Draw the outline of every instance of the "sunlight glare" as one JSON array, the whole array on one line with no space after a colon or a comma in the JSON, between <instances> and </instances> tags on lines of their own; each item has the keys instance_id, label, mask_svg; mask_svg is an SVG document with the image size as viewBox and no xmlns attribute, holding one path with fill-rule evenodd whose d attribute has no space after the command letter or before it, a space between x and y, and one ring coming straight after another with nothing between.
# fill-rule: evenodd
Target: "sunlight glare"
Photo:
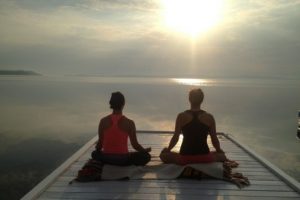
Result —
<instances>
[{"instance_id":1,"label":"sunlight glare","mask_svg":"<svg viewBox=\"0 0 300 200\"><path fill-rule=\"evenodd\" d=\"M200 79L184 78L173 78L171 79L174 83L175 82L182 85L197 86L207 86L210 82L209 80L205 79Z\"/></svg>"},{"instance_id":2,"label":"sunlight glare","mask_svg":"<svg viewBox=\"0 0 300 200\"><path fill-rule=\"evenodd\" d=\"M214 26L220 21L222 13L223 7L223 0L161 0L163 7L164 11L164 15L166 26L177 32L182 32L191 36L195 36L199 34L208 30Z\"/></svg>"}]
</instances>

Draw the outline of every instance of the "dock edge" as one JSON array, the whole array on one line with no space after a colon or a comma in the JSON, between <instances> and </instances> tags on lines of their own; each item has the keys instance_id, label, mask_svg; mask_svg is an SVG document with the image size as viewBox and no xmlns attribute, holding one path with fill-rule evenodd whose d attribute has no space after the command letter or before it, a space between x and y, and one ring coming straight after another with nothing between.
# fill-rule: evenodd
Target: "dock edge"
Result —
<instances>
[{"instance_id":1,"label":"dock edge","mask_svg":"<svg viewBox=\"0 0 300 200\"><path fill-rule=\"evenodd\" d=\"M230 134L220 133L220 135L223 135L233 142L235 144L244 150L250 155L264 166L267 168L277 176L289 186L297 192L300 193L300 183L296 180L287 174L269 161L263 157L256 153L246 145L245 145L239 141L238 141Z\"/></svg>"},{"instance_id":2,"label":"dock edge","mask_svg":"<svg viewBox=\"0 0 300 200\"><path fill-rule=\"evenodd\" d=\"M75 161L83 154L97 141L98 137L99 136L96 136L89 141L75 153L62 164L57 168L50 174L45 178L30 191L21 198L21 200L30 200L38 198L48 187L50 185L56 180L59 175L60 175Z\"/></svg>"}]
</instances>

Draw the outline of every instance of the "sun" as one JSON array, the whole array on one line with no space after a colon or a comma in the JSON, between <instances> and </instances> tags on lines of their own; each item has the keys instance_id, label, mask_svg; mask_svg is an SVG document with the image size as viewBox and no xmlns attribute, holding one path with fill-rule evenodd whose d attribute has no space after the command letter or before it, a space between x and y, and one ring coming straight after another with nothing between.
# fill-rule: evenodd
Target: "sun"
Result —
<instances>
[{"instance_id":1,"label":"sun","mask_svg":"<svg viewBox=\"0 0 300 200\"><path fill-rule=\"evenodd\" d=\"M214 26L220 21L222 15L223 5L223 0L161 0L162 2L164 19L166 26L170 28L175 31L180 32L187 34L191 36L196 36L201 33L207 31Z\"/></svg>"}]
</instances>

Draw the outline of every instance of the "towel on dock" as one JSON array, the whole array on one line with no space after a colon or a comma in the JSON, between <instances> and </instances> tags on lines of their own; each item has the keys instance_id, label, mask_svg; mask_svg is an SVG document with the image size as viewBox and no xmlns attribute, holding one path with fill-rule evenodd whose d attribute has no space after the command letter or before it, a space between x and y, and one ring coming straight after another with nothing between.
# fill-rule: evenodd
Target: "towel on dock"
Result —
<instances>
[{"instance_id":1,"label":"towel on dock","mask_svg":"<svg viewBox=\"0 0 300 200\"><path fill-rule=\"evenodd\" d=\"M181 177L185 178L200 179L204 177L209 177L224 180L231 182L235 184L240 188L245 186L250 185L248 178L244 176L240 173L232 173L233 164L229 161L224 163L218 162L212 163L190 164L183 166L172 164L163 164L151 166L125 166L103 165L101 180L109 180L132 179L134 180L139 179L175 179Z\"/></svg>"},{"instance_id":2,"label":"towel on dock","mask_svg":"<svg viewBox=\"0 0 300 200\"><path fill-rule=\"evenodd\" d=\"M250 184L247 178L240 173L232 173L232 168L237 167L237 163L233 161L227 161L223 163L219 162L209 163L189 164L184 166L173 164L164 164L149 166L137 166L133 165L129 166L104 165L100 162L90 159L83 167L78 173L77 177L74 180L81 182L104 180L112 180L131 179L135 180L140 179L174 179L182 177L184 178L201 179L204 177L208 177L225 180L229 181L235 184L240 188ZM73 182L71 180L70 184Z\"/></svg>"},{"instance_id":3,"label":"towel on dock","mask_svg":"<svg viewBox=\"0 0 300 200\"><path fill-rule=\"evenodd\" d=\"M181 176L184 171L188 168L191 168L200 171L209 176L220 179L223 179L223 163L206 163L204 164L191 164L184 166L177 165L173 164L164 164L152 166L144 166L146 167L138 166L125 166L125 167L110 165L104 165L102 171L102 180L112 180L128 178L131 179L175 179Z\"/></svg>"}]
</instances>

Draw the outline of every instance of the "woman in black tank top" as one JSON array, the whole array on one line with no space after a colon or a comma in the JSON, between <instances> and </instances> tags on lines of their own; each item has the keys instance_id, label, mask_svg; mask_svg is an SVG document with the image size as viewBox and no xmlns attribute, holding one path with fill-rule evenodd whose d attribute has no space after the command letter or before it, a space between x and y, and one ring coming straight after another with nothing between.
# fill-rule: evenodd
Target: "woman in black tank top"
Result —
<instances>
[{"instance_id":1,"label":"woman in black tank top","mask_svg":"<svg viewBox=\"0 0 300 200\"><path fill-rule=\"evenodd\" d=\"M209 127L198 119L198 116L204 113L204 111L194 111L189 110L185 111L187 114L191 114L193 116L192 120L183 126L182 129L183 139L182 144L180 150L180 154L183 155L189 155L208 154L209 152L209 148L207 142L207 136L209 132Z\"/></svg>"},{"instance_id":2,"label":"woman in black tank top","mask_svg":"<svg viewBox=\"0 0 300 200\"><path fill-rule=\"evenodd\" d=\"M189 98L191 109L178 114L176 121L175 129L175 133L171 139L168 147L163 149L160 155L161 160L165 163L173 163L177 164L182 165L193 163L213 162L216 161L222 162L228 160L220 146L220 144L216 134L216 128L214 119L212 115L200 109L202 101L203 101L204 95L201 89L195 89L190 91ZM179 153L170 151L176 146L179 139L180 134L184 135L183 136L183 140L180 149ZM207 142L207 136L210 135L213 146L215 148L216 152L210 152Z\"/></svg>"}]
</instances>

